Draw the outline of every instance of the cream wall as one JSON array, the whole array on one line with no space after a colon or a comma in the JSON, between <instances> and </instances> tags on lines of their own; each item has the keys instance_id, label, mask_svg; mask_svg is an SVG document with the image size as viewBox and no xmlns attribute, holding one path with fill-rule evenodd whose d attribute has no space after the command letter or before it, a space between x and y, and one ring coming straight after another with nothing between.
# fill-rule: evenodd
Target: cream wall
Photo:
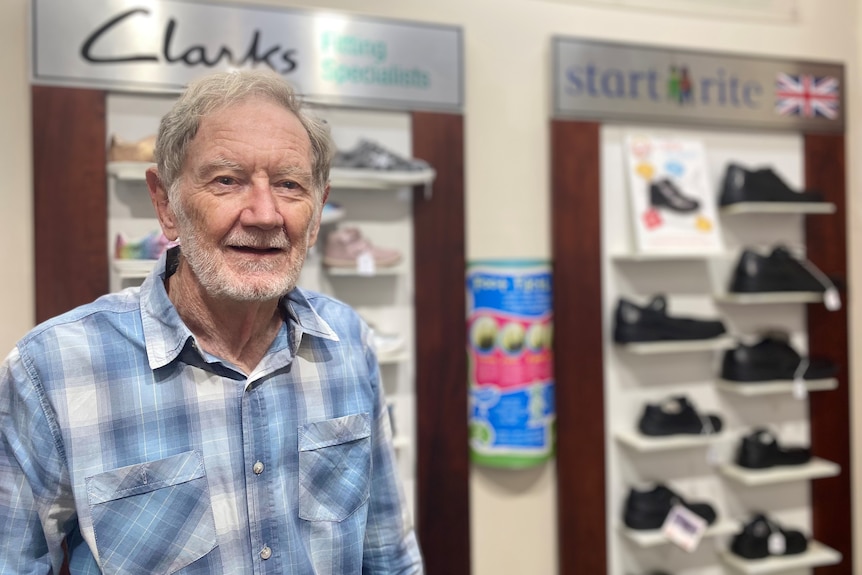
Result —
<instances>
[{"instance_id":1,"label":"cream wall","mask_svg":"<svg viewBox=\"0 0 862 575\"><path fill-rule=\"evenodd\" d=\"M361 14L454 24L464 28L466 78L467 240L468 258L518 257L550 257L548 120L550 96L549 52L550 36L558 34L636 43L651 43L701 49L843 62L848 65L850 125L848 159L853 195L860 187L861 171L855 166L860 129L857 63L862 57L856 38L862 24L856 0L800 0L800 21L790 24L746 23L731 19L687 17L669 14L601 8L574 0L437 0L433 3L404 0L366 0L361 3ZM0 346L5 352L32 323L33 287L29 109L26 26L28 1L6 0L0 4L0 32L5 40L0 62L3 87L0 96L0 153L4 175L0 195L0 210L4 220L0 228L0 269L4 270L0 288ZM549 465L529 471L511 472L474 469L471 478L471 502L474 575L553 575L557 568L554 468ZM359 12L355 0L253 1L257 3ZM852 201L849 225L852 280L860 276L860 266L852 263L862 237L856 229L862 221L862 206ZM862 314L852 307L853 330L862 327ZM862 400L856 399L853 412L862 411ZM860 344L853 342L853 356L858 355Z\"/></svg>"}]
</instances>

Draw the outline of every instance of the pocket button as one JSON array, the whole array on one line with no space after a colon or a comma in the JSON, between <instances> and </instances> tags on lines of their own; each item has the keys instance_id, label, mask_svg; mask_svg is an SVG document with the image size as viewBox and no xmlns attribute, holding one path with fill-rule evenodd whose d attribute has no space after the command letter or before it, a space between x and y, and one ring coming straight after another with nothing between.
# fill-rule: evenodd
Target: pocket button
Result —
<instances>
[{"instance_id":1,"label":"pocket button","mask_svg":"<svg viewBox=\"0 0 862 575\"><path fill-rule=\"evenodd\" d=\"M264 470L264 464L260 461L256 461L258 462L255 462L252 469L253 471L256 475L260 475Z\"/></svg>"},{"instance_id":2,"label":"pocket button","mask_svg":"<svg viewBox=\"0 0 862 575\"><path fill-rule=\"evenodd\" d=\"M268 546L264 546L262 550L260 551L260 555L261 559L266 560L270 558L272 554L272 550Z\"/></svg>"}]
</instances>

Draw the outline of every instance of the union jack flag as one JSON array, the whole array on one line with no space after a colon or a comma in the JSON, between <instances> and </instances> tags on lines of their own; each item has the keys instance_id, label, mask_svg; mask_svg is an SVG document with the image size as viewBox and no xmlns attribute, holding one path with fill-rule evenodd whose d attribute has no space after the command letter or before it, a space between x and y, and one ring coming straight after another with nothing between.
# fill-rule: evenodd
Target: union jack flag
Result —
<instances>
[{"instance_id":1,"label":"union jack flag","mask_svg":"<svg viewBox=\"0 0 862 575\"><path fill-rule=\"evenodd\" d=\"M776 98L775 111L779 114L785 116L798 116L807 118L822 117L829 119L837 119L839 108L839 82L837 78L828 76L816 76L808 74L795 75L779 73L776 80Z\"/></svg>"}]
</instances>

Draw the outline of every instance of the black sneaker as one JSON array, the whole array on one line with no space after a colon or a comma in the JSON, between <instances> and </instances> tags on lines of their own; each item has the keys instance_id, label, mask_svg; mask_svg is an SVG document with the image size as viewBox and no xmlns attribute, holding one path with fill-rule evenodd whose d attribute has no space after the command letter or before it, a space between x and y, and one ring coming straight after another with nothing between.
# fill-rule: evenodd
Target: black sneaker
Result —
<instances>
[{"instance_id":1,"label":"black sneaker","mask_svg":"<svg viewBox=\"0 0 862 575\"><path fill-rule=\"evenodd\" d=\"M790 345L787 332L774 331L764 335L760 341L752 345L740 342L736 348L724 351L721 370L721 377L726 380L741 382L757 382L777 380L792 380L800 377L807 380L831 378L835 376L837 368L834 362L823 359L804 358Z\"/></svg>"},{"instance_id":2,"label":"black sneaker","mask_svg":"<svg viewBox=\"0 0 862 575\"><path fill-rule=\"evenodd\" d=\"M689 503L676 493L663 484L657 484L653 489L646 491L640 491L635 488L631 488L625 502L623 521L626 526L635 530L651 530L661 528L671 509L675 505L679 504L684 506L707 521L708 525L714 523L717 516L713 507L707 503Z\"/></svg>"},{"instance_id":3,"label":"black sneaker","mask_svg":"<svg viewBox=\"0 0 862 575\"><path fill-rule=\"evenodd\" d=\"M742 531L734 536L731 545L732 552L746 559L760 559L772 556L779 556L800 554L807 550L807 538L799 531L785 530L763 514L757 514L744 526Z\"/></svg>"},{"instance_id":4,"label":"black sneaker","mask_svg":"<svg viewBox=\"0 0 862 575\"><path fill-rule=\"evenodd\" d=\"M670 179L662 179L651 183L650 188L650 203L653 207L660 208L665 208L675 212L684 213L688 213L698 210L700 204L696 199L685 196Z\"/></svg>"},{"instance_id":5,"label":"black sneaker","mask_svg":"<svg viewBox=\"0 0 862 575\"><path fill-rule=\"evenodd\" d=\"M658 404L647 403L638 424L640 432L648 436L666 436L682 434L694 435L718 433L722 427L722 421L717 415L702 415L698 413L690 401L684 396L674 396Z\"/></svg>"},{"instance_id":6,"label":"black sneaker","mask_svg":"<svg viewBox=\"0 0 862 575\"><path fill-rule=\"evenodd\" d=\"M614 330L614 342L621 343L697 340L714 338L724 334L726 330L721 321L668 316L666 299L658 294L645 307L641 307L623 298L619 299L615 313Z\"/></svg>"},{"instance_id":7,"label":"black sneaker","mask_svg":"<svg viewBox=\"0 0 862 575\"><path fill-rule=\"evenodd\" d=\"M746 202L823 202L823 197L819 192L811 191L796 191L790 188L772 169L766 168L750 171L732 162L727 168L723 180L719 203L723 206Z\"/></svg>"},{"instance_id":8,"label":"black sneaker","mask_svg":"<svg viewBox=\"0 0 862 575\"><path fill-rule=\"evenodd\" d=\"M749 249L743 251L736 266L729 288L730 292L739 293L789 292L824 292L832 283L809 262L795 259L784 246L776 246L768 256L763 256Z\"/></svg>"},{"instance_id":9,"label":"black sneaker","mask_svg":"<svg viewBox=\"0 0 862 575\"><path fill-rule=\"evenodd\" d=\"M742 438L736 454L736 463L742 467L750 469L762 469L777 466L793 466L807 464L811 458L810 449L799 447L783 447L779 445L774 435L768 430L764 428L759 428Z\"/></svg>"}]
</instances>

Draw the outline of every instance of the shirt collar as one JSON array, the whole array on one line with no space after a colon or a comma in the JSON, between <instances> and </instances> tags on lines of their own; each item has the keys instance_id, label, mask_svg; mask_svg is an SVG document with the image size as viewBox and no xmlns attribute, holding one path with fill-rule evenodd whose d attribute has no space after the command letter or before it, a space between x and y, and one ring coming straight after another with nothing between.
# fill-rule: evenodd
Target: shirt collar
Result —
<instances>
[{"instance_id":1,"label":"shirt collar","mask_svg":"<svg viewBox=\"0 0 862 575\"><path fill-rule=\"evenodd\" d=\"M143 282L140 289L142 324L149 365L154 370L168 365L178 357L189 339L195 340L194 335L183 322L168 295L163 281L175 272L179 257L179 247L173 247L166 251L158 260L153 270ZM289 331L292 331L296 342L304 334L339 342L338 336L331 327L317 312L312 305L308 292L299 288L295 288L279 302Z\"/></svg>"}]
</instances>

